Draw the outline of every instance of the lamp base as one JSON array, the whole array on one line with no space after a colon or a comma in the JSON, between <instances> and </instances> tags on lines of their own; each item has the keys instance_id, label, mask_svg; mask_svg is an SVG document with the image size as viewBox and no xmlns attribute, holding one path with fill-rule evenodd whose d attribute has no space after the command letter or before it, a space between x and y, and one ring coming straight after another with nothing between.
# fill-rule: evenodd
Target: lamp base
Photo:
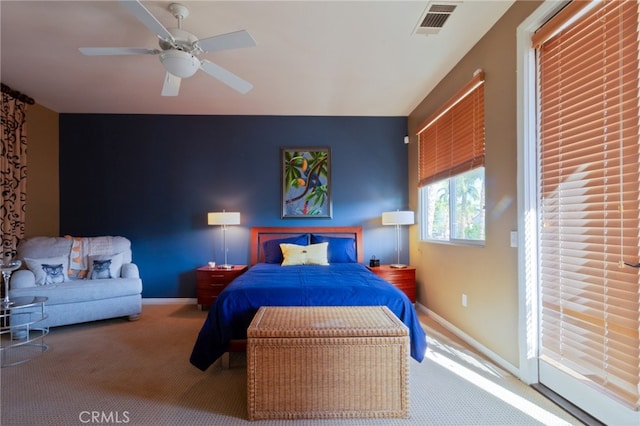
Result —
<instances>
[{"instance_id":1,"label":"lamp base","mask_svg":"<svg viewBox=\"0 0 640 426\"><path fill-rule=\"evenodd\" d=\"M220 269L229 270L234 268L234 265L228 264L224 264L216 266L217 269Z\"/></svg>"},{"instance_id":2,"label":"lamp base","mask_svg":"<svg viewBox=\"0 0 640 426\"><path fill-rule=\"evenodd\" d=\"M394 268L399 269L405 268L408 266L404 264L389 264L390 268Z\"/></svg>"}]
</instances>

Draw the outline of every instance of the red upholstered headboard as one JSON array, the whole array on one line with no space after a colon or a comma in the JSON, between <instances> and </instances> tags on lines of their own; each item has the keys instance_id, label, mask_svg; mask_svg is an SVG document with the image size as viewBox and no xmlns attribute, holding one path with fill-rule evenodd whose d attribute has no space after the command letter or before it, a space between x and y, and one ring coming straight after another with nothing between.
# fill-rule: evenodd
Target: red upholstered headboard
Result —
<instances>
[{"instance_id":1,"label":"red upholstered headboard","mask_svg":"<svg viewBox=\"0 0 640 426\"><path fill-rule=\"evenodd\" d=\"M250 250L251 254L250 260L252 265L264 262L264 253L262 252L263 242L274 239L285 238L303 234L314 234L334 237L351 238L355 238L357 259L359 263L363 263L364 259L363 244L363 235L361 227L253 227L251 230L251 246Z\"/></svg>"}]
</instances>

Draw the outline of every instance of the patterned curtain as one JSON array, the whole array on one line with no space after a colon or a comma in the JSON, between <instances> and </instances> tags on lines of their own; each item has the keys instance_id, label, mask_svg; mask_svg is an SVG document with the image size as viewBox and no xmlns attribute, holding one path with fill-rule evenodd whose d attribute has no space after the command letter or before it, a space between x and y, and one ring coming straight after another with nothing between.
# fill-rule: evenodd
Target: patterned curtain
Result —
<instances>
[{"instance_id":1,"label":"patterned curtain","mask_svg":"<svg viewBox=\"0 0 640 426\"><path fill-rule=\"evenodd\" d=\"M12 90L3 84L2 89L1 121L0 125L1 133L0 178L0 202L1 236L2 240L1 255L6 258L15 256L18 242L24 237L25 219L26 191L27 136L26 127L26 114L27 104L33 104L34 100Z\"/></svg>"}]
</instances>

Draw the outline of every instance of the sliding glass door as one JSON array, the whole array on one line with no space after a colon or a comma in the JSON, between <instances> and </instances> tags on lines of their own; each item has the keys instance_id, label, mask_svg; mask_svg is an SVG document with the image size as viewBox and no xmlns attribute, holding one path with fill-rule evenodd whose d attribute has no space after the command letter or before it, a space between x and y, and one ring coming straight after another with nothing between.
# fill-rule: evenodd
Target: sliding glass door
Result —
<instances>
[{"instance_id":1,"label":"sliding glass door","mask_svg":"<svg viewBox=\"0 0 640 426\"><path fill-rule=\"evenodd\" d=\"M640 271L640 185L639 18L637 1L603 1L596 2L574 1L544 24L532 39L536 54L538 110L537 163L537 270L539 298L538 374L540 382L608 424L638 424L640 405Z\"/></svg>"}]
</instances>

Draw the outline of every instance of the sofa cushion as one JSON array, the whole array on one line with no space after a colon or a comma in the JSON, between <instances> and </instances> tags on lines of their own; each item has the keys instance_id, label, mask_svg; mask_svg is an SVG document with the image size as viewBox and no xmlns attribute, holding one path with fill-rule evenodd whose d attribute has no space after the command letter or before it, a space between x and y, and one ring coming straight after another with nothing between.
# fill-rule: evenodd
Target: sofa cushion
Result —
<instances>
[{"instance_id":1,"label":"sofa cushion","mask_svg":"<svg viewBox=\"0 0 640 426\"><path fill-rule=\"evenodd\" d=\"M33 237L21 241L17 249L19 258L38 258L62 256L70 256L73 242L79 238L69 237ZM88 237L80 238L88 243L88 255L122 253L123 257L123 263L132 263L131 241L123 236L108 236L106 237ZM96 250L98 245L100 250Z\"/></svg>"},{"instance_id":2,"label":"sofa cushion","mask_svg":"<svg viewBox=\"0 0 640 426\"><path fill-rule=\"evenodd\" d=\"M17 247L18 257L23 258L41 258L63 256L69 256L71 247L71 241L61 237L33 237L21 241Z\"/></svg>"},{"instance_id":3,"label":"sofa cushion","mask_svg":"<svg viewBox=\"0 0 640 426\"><path fill-rule=\"evenodd\" d=\"M35 285L40 286L62 283L69 280L67 276L67 270L69 261L68 256L57 256L37 259L29 258L24 258L27 268L35 275Z\"/></svg>"},{"instance_id":4,"label":"sofa cushion","mask_svg":"<svg viewBox=\"0 0 640 426\"><path fill-rule=\"evenodd\" d=\"M20 269L16 271L11 275L10 286L11 289L17 288L34 287L35 285L35 275L27 268L23 268L25 269Z\"/></svg>"},{"instance_id":5,"label":"sofa cushion","mask_svg":"<svg viewBox=\"0 0 640 426\"><path fill-rule=\"evenodd\" d=\"M88 279L118 278L121 276L122 262L122 256L121 252L116 254L106 255L96 255L88 256L88 264L89 268Z\"/></svg>"},{"instance_id":6,"label":"sofa cushion","mask_svg":"<svg viewBox=\"0 0 640 426\"><path fill-rule=\"evenodd\" d=\"M139 295L142 291L142 281L138 278L119 278L115 279L73 280L59 284L53 284L45 286L39 286L27 288L18 288L10 290L10 297L33 296L43 296L48 298L45 305L52 305L70 303L80 303L93 300L100 300L132 295Z\"/></svg>"}]
</instances>

